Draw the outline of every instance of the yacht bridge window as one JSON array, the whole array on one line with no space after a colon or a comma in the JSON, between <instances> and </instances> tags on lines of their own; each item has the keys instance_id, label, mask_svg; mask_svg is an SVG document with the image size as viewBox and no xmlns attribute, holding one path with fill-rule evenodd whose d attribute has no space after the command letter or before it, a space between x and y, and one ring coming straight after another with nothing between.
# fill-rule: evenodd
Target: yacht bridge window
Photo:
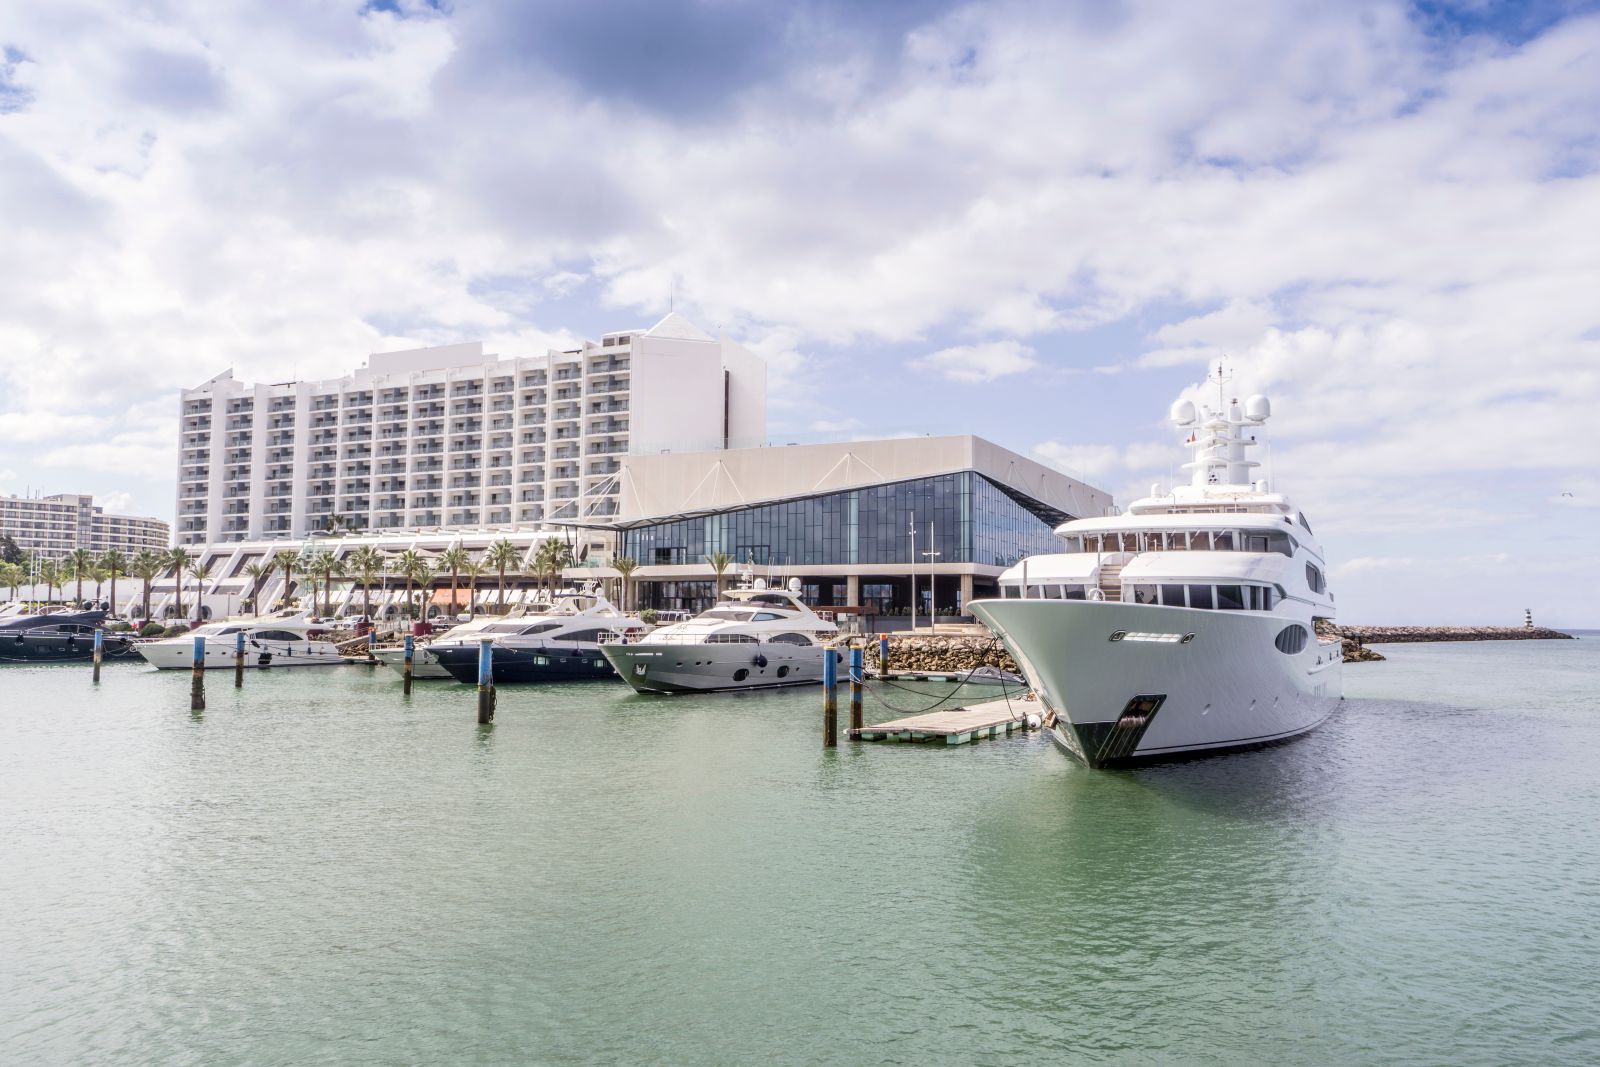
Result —
<instances>
[{"instance_id":1,"label":"yacht bridge window","mask_svg":"<svg viewBox=\"0 0 1600 1067\"><path fill-rule=\"evenodd\" d=\"M1246 551L1260 553L1275 552L1292 557L1298 544L1287 532L1228 530L1155 530L1112 532L1101 534L1069 535L1063 538L1066 553L1086 552L1095 553L1157 551Z\"/></svg>"}]
</instances>

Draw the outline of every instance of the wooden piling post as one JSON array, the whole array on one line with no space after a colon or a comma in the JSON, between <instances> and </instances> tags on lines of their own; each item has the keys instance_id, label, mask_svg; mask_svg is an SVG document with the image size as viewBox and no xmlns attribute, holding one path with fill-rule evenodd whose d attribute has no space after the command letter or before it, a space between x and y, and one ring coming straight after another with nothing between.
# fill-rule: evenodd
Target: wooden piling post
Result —
<instances>
[{"instance_id":1,"label":"wooden piling post","mask_svg":"<svg viewBox=\"0 0 1600 1067\"><path fill-rule=\"evenodd\" d=\"M192 670L191 701L191 710L205 710L204 686L205 656L205 637L197 635L193 639Z\"/></svg>"},{"instance_id":2,"label":"wooden piling post","mask_svg":"<svg viewBox=\"0 0 1600 1067\"><path fill-rule=\"evenodd\" d=\"M415 650L415 637L408 632L404 637L403 678L403 695L410 696L412 692L413 682L413 673Z\"/></svg>"},{"instance_id":3,"label":"wooden piling post","mask_svg":"<svg viewBox=\"0 0 1600 1067\"><path fill-rule=\"evenodd\" d=\"M235 632L235 688L242 688L243 684L245 665L245 635L242 629Z\"/></svg>"},{"instance_id":4,"label":"wooden piling post","mask_svg":"<svg viewBox=\"0 0 1600 1067\"><path fill-rule=\"evenodd\" d=\"M367 638L367 654L369 663L377 663L375 652L377 641L377 634L375 624L372 629L368 631Z\"/></svg>"},{"instance_id":5,"label":"wooden piling post","mask_svg":"<svg viewBox=\"0 0 1600 1067\"><path fill-rule=\"evenodd\" d=\"M863 726L864 649L857 647L852 647L850 654L850 730L859 732Z\"/></svg>"},{"instance_id":6,"label":"wooden piling post","mask_svg":"<svg viewBox=\"0 0 1600 1067\"><path fill-rule=\"evenodd\" d=\"M97 685L100 681L103 656L104 640L104 629L96 628L93 639L93 658L92 681Z\"/></svg>"},{"instance_id":7,"label":"wooden piling post","mask_svg":"<svg viewBox=\"0 0 1600 1067\"><path fill-rule=\"evenodd\" d=\"M481 637L478 670L478 725L487 725L492 723L495 709L495 695L493 678L492 657L493 637Z\"/></svg>"},{"instance_id":8,"label":"wooden piling post","mask_svg":"<svg viewBox=\"0 0 1600 1067\"><path fill-rule=\"evenodd\" d=\"M880 677L888 675L889 670L890 646L888 635L880 632L878 641L879 669Z\"/></svg>"},{"instance_id":9,"label":"wooden piling post","mask_svg":"<svg viewBox=\"0 0 1600 1067\"><path fill-rule=\"evenodd\" d=\"M837 667L838 653L831 648L826 648L824 652L823 671L823 690L824 748L837 747Z\"/></svg>"}]
</instances>

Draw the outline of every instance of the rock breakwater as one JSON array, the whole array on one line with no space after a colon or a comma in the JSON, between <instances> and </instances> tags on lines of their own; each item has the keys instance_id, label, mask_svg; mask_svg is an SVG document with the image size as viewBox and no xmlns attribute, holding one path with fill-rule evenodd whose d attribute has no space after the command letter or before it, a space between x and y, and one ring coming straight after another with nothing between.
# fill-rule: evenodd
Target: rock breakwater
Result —
<instances>
[{"instance_id":1,"label":"rock breakwater","mask_svg":"<svg viewBox=\"0 0 1600 1067\"><path fill-rule=\"evenodd\" d=\"M1571 640L1573 635L1545 627L1381 626L1360 626L1340 625L1335 630L1349 642L1353 640L1363 644L1523 640Z\"/></svg>"}]
</instances>

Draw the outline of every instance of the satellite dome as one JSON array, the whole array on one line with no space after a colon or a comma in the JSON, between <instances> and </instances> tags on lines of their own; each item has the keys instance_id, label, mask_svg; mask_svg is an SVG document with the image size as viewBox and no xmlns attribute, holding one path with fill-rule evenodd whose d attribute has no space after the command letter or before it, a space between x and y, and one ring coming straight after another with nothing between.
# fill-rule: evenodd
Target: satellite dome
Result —
<instances>
[{"instance_id":1,"label":"satellite dome","mask_svg":"<svg viewBox=\"0 0 1600 1067\"><path fill-rule=\"evenodd\" d=\"M1196 414L1195 406L1191 400L1180 400L1173 403L1170 409L1170 419L1175 423L1181 425L1194 421Z\"/></svg>"},{"instance_id":2,"label":"satellite dome","mask_svg":"<svg viewBox=\"0 0 1600 1067\"><path fill-rule=\"evenodd\" d=\"M768 587L765 579L757 578L754 582L754 588L757 590L764 590Z\"/></svg>"},{"instance_id":3,"label":"satellite dome","mask_svg":"<svg viewBox=\"0 0 1600 1067\"><path fill-rule=\"evenodd\" d=\"M797 577L791 577L787 584L788 590L792 593L798 594L802 591L803 587L801 580Z\"/></svg>"},{"instance_id":4,"label":"satellite dome","mask_svg":"<svg viewBox=\"0 0 1600 1067\"><path fill-rule=\"evenodd\" d=\"M1253 420L1264 420L1271 416L1271 408L1269 399L1265 396L1260 394L1251 395L1246 401L1245 410L1247 417Z\"/></svg>"}]
</instances>

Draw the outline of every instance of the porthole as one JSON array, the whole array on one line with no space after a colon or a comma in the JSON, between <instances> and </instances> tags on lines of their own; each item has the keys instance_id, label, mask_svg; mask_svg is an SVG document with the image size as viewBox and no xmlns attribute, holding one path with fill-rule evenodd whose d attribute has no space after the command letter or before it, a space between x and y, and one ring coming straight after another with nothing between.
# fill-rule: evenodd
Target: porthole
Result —
<instances>
[{"instance_id":1,"label":"porthole","mask_svg":"<svg viewBox=\"0 0 1600 1067\"><path fill-rule=\"evenodd\" d=\"M745 668L740 668L733 674L733 680L737 682L741 682L747 679L749 675L749 669Z\"/></svg>"},{"instance_id":2,"label":"porthole","mask_svg":"<svg viewBox=\"0 0 1600 1067\"><path fill-rule=\"evenodd\" d=\"M778 678L786 677L789 671L789 667L785 665L777 668L776 674Z\"/></svg>"},{"instance_id":3,"label":"porthole","mask_svg":"<svg viewBox=\"0 0 1600 1067\"><path fill-rule=\"evenodd\" d=\"M1292 624L1283 628L1275 638L1274 643L1276 648L1281 652L1292 655L1303 651L1307 645L1309 638L1309 631L1301 624Z\"/></svg>"}]
</instances>

